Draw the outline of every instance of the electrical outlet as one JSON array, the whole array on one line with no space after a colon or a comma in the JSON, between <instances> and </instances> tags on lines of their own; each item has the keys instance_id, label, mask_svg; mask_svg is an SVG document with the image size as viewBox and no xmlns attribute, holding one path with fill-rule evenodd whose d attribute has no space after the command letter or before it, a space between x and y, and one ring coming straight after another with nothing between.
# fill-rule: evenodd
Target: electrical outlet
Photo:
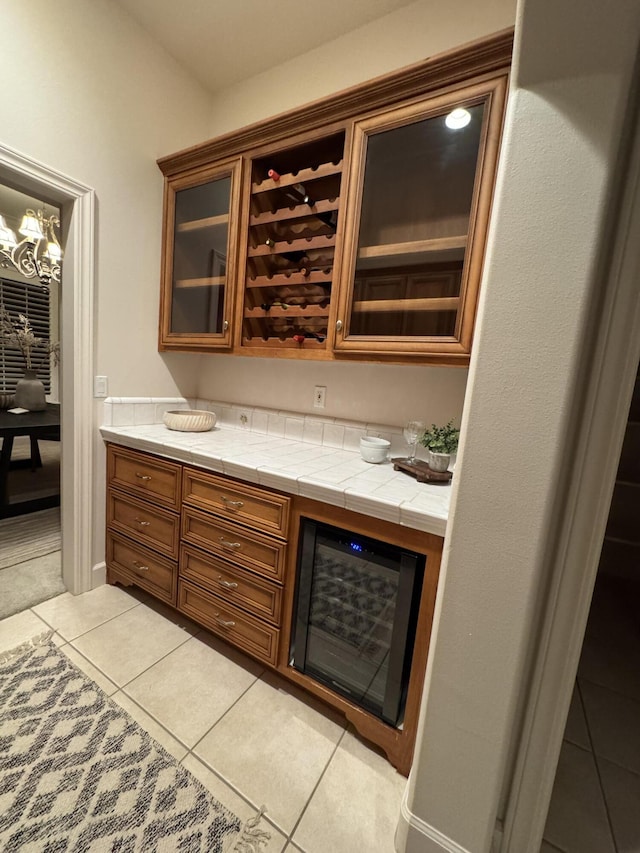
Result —
<instances>
[{"instance_id":1,"label":"electrical outlet","mask_svg":"<svg viewBox=\"0 0 640 853\"><path fill-rule=\"evenodd\" d=\"M326 386L315 386L314 391L313 408L325 409L326 390Z\"/></svg>"},{"instance_id":2,"label":"electrical outlet","mask_svg":"<svg viewBox=\"0 0 640 853\"><path fill-rule=\"evenodd\" d=\"M94 398L106 398L108 395L108 376L94 376Z\"/></svg>"}]
</instances>

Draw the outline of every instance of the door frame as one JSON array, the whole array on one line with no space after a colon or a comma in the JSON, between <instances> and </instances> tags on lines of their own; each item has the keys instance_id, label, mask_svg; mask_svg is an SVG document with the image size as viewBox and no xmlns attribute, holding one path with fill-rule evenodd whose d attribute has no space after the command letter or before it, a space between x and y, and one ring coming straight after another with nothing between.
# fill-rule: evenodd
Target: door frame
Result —
<instances>
[{"instance_id":1,"label":"door frame","mask_svg":"<svg viewBox=\"0 0 640 853\"><path fill-rule=\"evenodd\" d=\"M62 462L61 481L62 577L68 591L77 594L91 589L92 574L93 502L93 421L92 378L94 367L93 330L93 307L95 264L95 193L93 189L11 148L0 144L0 180L5 180L26 192L60 205L62 214L64 256L63 277L60 290L61 306L61 373L60 378Z\"/></svg>"},{"instance_id":2,"label":"door frame","mask_svg":"<svg viewBox=\"0 0 640 853\"><path fill-rule=\"evenodd\" d=\"M576 389L582 402L582 416L573 437L574 459L563 517L556 544L548 603L540 630L523 725L503 824L496 832L492 849L504 853L538 853L545 824L590 608L640 356L640 132L640 110L631 122L627 155L620 158L616 193L608 206L613 224L610 233L611 250L603 277L603 295L592 316L592 345L585 354L589 361L582 384Z\"/></svg>"}]
</instances>

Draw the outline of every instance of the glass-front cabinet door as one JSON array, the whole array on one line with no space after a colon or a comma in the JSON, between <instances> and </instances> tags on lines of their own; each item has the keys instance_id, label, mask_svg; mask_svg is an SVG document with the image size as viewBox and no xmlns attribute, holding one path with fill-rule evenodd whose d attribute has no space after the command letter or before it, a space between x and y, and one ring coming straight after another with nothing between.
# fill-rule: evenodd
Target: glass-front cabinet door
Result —
<instances>
[{"instance_id":1,"label":"glass-front cabinet door","mask_svg":"<svg viewBox=\"0 0 640 853\"><path fill-rule=\"evenodd\" d=\"M163 271L160 313L160 349L227 348L231 346L231 321L234 309L236 280L237 227L233 227L239 216L240 174L240 158L208 169L167 180L165 192L165 223Z\"/></svg>"},{"instance_id":2,"label":"glass-front cabinet door","mask_svg":"<svg viewBox=\"0 0 640 853\"><path fill-rule=\"evenodd\" d=\"M456 91L357 122L354 127L351 179L347 204L344 258L334 344L335 351L384 354L440 356L443 362L467 359L470 349L502 117L505 83L501 80Z\"/></svg>"}]
</instances>

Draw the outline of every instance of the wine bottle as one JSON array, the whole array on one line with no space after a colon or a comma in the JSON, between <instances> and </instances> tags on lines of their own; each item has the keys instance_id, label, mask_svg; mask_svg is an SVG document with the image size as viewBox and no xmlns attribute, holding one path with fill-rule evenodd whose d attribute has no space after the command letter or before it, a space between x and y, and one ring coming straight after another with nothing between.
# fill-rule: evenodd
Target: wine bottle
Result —
<instances>
[{"instance_id":1,"label":"wine bottle","mask_svg":"<svg viewBox=\"0 0 640 853\"><path fill-rule=\"evenodd\" d=\"M273 169L269 169L267 173L268 177L277 183L280 179L280 175L277 171Z\"/></svg>"},{"instance_id":2,"label":"wine bottle","mask_svg":"<svg viewBox=\"0 0 640 853\"><path fill-rule=\"evenodd\" d=\"M310 206L313 206L314 202L313 200L302 183L298 183L292 185L285 190L286 195L297 202L301 202Z\"/></svg>"}]
</instances>

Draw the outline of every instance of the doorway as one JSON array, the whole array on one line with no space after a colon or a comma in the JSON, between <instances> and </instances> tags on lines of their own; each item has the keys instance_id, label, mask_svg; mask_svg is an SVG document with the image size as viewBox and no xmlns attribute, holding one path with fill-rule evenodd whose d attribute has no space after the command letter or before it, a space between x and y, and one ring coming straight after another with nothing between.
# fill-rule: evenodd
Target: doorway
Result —
<instances>
[{"instance_id":1,"label":"doorway","mask_svg":"<svg viewBox=\"0 0 640 853\"><path fill-rule=\"evenodd\" d=\"M640 373L636 380L584 641L540 853L626 853L640 849L640 822L637 817L640 793L640 379Z\"/></svg>"},{"instance_id":2,"label":"doorway","mask_svg":"<svg viewBox=\"0 0 640 853\"><path fill-rule=\"evenodd\" d=\"M92 588L93 494L93 443L96 439L92 398L91 394L94 359L93 350L93 298L95 271L95 194L92 189L10 148L0 145L0 183L16 187L36 198L43 198L60 207L63 226L62 243L64 254L64 290L61 294L60 313L61 362L60 367L61 435L64 452L60 474L62 554L62 576L66 589L75 595Z\"/></svg>"},{"instance_id":3,"label":"doorway","mask_svg":"<svg viewBox=\"0 0 640 853\"><path fill-rule=\"evenodd\" d=\"M65 591L62 579L60 505L60 384L58 378L60 325L59 316L61 269L56 253L60 237L60 211L58 207L8 186L0 185L0 430L0 618L8 617ZM33 378L24 381L28 371L32 371Z\"/></svg>"}]
</instances>

